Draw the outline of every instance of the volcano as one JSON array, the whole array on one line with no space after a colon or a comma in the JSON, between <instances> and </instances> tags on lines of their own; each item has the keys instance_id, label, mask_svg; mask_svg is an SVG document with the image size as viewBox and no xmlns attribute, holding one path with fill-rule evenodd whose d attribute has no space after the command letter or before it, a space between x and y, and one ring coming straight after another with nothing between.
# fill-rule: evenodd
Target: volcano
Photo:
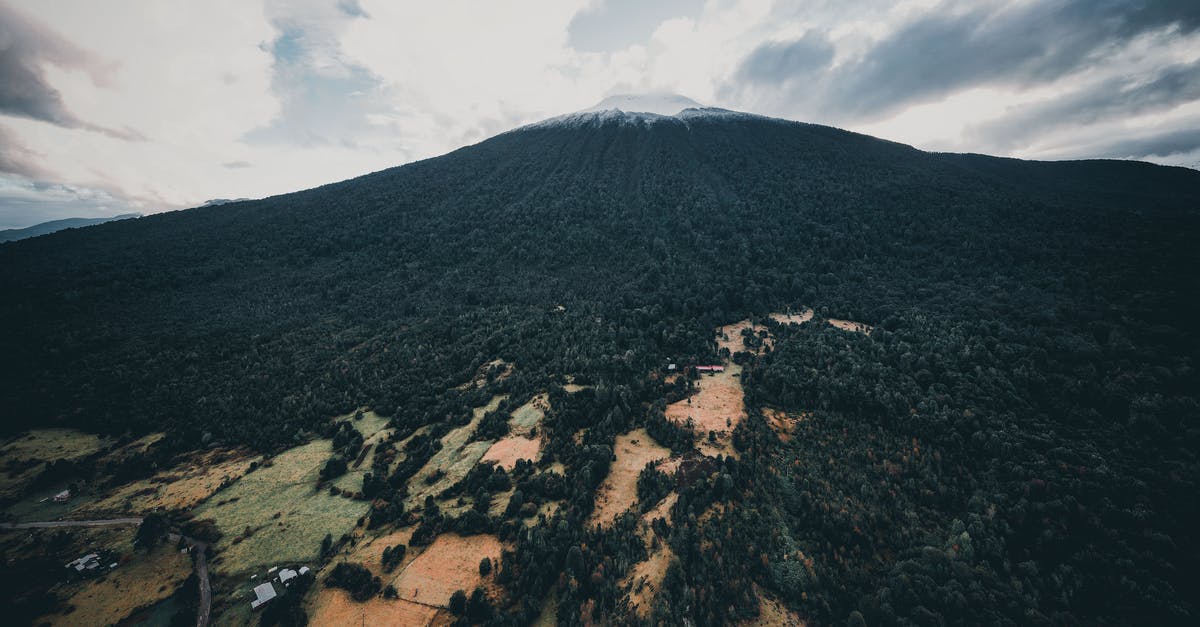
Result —
<instances>
[{"instance_id":1,"label":"volcano","mask_svg":"<svg viewBox=\"0 0 1200 627\"><path fill-rule=\"evenodd\" d=\"M1044 162L930 151L834 128L709 107L676 95L615 96L592 108L524 126L442 156L303 191L121 221L0 245L0 403L9 435L36 426L72 427L120 436L162 432L162 460L199 448L240 447L275 453L329 432L331 418L365 407L388 419L397 454L389 483L363 484L388 526L418 525L419 534L492 533L505 548L496 576L495 615L530 622L551 601L561 622L722 624L783 612L815 624L986 623L1185 624L1194 619L1200 513L1195 504L1200 396L1195 321L1200 313L1200 172L1138 162L1099 160ZM537 465L511 464L503 481L479 469L419 506L405 509L407 460L427 460L453 436L489 442L508 435L507 405L475 421L470 413L496 395L519 403L543 398L545 418L512 437L536 439ZM705 391L706 377L691 366L727 363L719 380L745 408L740 422L711 417L707 434L663 417ZM605 510L607 527L589 524L608 473L627 458L646 465L623 470L636 507ZM620 453L650 439L676 461ZM714 330L741 322L736 338L714 338Z\"/></svg>"}]
</instances>

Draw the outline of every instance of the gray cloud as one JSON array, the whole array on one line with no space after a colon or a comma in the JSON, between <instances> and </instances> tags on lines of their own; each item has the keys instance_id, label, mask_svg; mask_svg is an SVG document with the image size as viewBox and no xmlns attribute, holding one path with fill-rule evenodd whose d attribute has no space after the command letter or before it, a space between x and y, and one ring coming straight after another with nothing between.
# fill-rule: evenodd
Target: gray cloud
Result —
<instances>
[{"instance_id":1,"label":"gray cloud","mask_svg":"<svg viewBox=\"0 0 1200 627\"><path fill-rule=\"evenodd\" d=\"M1130 116L1165 110L1200 99L1200 61L1190 63L1170 65L1160 70L1149 80L1136 76L1121 76L1112 78L1057 98L1023 107L1001 118L968 130L968 137L1004 149L1028 145L1030 140L1047 131L1068 124L1087 124L1118 116Z\"/></svg>"},{"instance_id":2,"label":"gray cloud","mask_svg":"<svg viewBox=\"0 0 1200 627\"><path fill-rule=\"evenodd\" d=\"M939 99L957 91L983 85L1000 85L1019 88L1048 83L1098 62L1105 54L1142 34L1173 29L1176 36L1191 34L1200 27L1200 2L1189 0L1046 0L1005 6L972 7L963 12L947 4L934 9L890 34L859 58L850 60L822 75L819 85L795 85L789 80L808 68L763 61L785 46L775 43L762 45L745 58L725 91L733 94L747 86L760 89L773 83L781 89L780 100L798 102L806 113L829 119L858 120L884 117L918 103Z\"/></svg>"},{"instance_id":3,"label":"gray cloud","mask_svg":"<svg viewBox=\"0 0 1200 627\"><path fill-rule=\"evenodd\" d=\"M106 82L110 68L92 58L85 52L39 23L28 18L5 3L0 2L0 114L34 119L69 128L85 129L128 140L146 139L131 129L111 129L84 122L67 109L59 92L46 81L43 64L51 64L67 69L84 70L98 85Z\"/></svg>"},{"instance_id":4,"label":"gray cloud","mask_svg":"<svg viewBox=\"0 0 1200 627\"><path fill-rule=\"evenodd\" d=\"M827 68L833 58L834 52L832 45L822 34L810 31L801 38L791 42L768 42L761 45L743 60L737 72L737 78L742 81L757 83L770 83L781 80L791 80L810 77L813 73Z\"/></svg>"},{"instance_id":5,"label":"gray cloud","mask_svg":"<svg viewBox=\"0 0 1200 627\"><path fill-rule=\"evenodd\" d=\"M39 165L39 155L24 146L4 127L0 125L0 173L15 174L32 178L44 177L48 172Z\"/></svg>"},{"instance_id":6,"label":"gray cloud","mask_svg":"<svg viewBox=\"0 0 1200 627\"><path fill-rule=\"evenodd\" d=\"M1195 124L1191 129L1174 129L1159 131L1142 136L1117 140L1096 147L1091 152L1099 157L1118 158L1137 158L1164 157L1200 151L1200 120L1192 120Z\"/></svg>"}]
</instances>

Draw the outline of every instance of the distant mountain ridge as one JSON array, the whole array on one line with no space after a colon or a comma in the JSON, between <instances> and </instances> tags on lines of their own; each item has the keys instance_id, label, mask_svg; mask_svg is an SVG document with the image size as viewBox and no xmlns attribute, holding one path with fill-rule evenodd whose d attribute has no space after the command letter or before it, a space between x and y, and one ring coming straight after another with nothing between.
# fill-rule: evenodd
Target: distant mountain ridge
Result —
<instances>
[{"instance_id":1,"label":"distant mountain ridge","mask_svg":"<svg viewBox=\"0 0 1200 627\"><path fill-rule=\"evenodd\" d=\"M92 226L118 220L141 218L142 213L129 213L109 217L95 218L69 218L44 222L26 228L0 230L0 242L9 242L52 233L66 229Z\"/></svg>"}]
</instances>

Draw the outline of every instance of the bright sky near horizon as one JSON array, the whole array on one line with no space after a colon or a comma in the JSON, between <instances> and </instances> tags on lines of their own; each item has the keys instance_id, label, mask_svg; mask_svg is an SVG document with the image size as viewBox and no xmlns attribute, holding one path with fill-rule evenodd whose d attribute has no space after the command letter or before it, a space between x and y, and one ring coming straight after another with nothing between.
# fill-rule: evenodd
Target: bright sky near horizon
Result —
<instances>
[{"instance_id":1,"label":"bright sky near horizon","mask_svg":"<svg viewBox=\"0 0 1200 627\"><path fill-rule=\"evenodd\" d=\"M377 0L125 0L0 0L0 228L21 227L53 219L169 210L199 205L212 198L259 197L307 188L447 152L520 125L591 106L608 95L635 92L678 93L712 106L843 127L932 150L974 152L1044 159L1111 157L1197 167L1200 162L1200 2L1193 0L813 0L515 0L418 2Z\"/></svg>"}]
</instances>

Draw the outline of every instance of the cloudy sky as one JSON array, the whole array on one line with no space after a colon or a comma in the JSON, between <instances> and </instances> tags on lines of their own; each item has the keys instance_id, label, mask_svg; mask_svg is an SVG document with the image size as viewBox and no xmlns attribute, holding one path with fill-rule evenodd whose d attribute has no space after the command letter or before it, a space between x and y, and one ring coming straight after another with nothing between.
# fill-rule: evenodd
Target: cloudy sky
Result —
<instances>
[{"instance_id":1,"label":"cloudy sky","mask_svg":"<svg viewBox=\"0 0 1200 627\"><path fill-rule=\"evenodd\" d=\"M313 186L439 154L529 122L588 107L610 94L672 91L715 106L843 127L935 150L980 152L1043 159L1110 157L1200 167L1200 3L1196 0L792 0L440 0L431 3L402 0L0 0L0 229L65 217L145 213L195 206L213 198L260 197Z\"/></svg>"}]
</instances>

